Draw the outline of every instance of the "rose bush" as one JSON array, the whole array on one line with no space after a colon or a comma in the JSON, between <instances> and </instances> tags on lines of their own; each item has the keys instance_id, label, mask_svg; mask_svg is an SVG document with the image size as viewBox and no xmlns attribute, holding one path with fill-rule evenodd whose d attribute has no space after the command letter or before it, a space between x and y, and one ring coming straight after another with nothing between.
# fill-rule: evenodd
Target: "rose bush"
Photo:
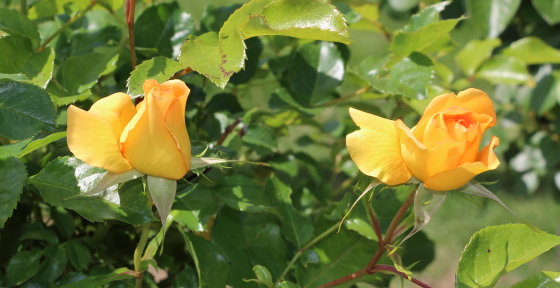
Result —
<instances>
[{"instance_id":1,"label":"rose bush","mask_svg":"<svg viewBox=\"0 0 560 288\"><path fill-rule=\"evenodd\" d=\"M437 96L431 101L417 125L410 130L400 119L393 121L350 108L350 116L361 129L348 135L346 141L349 154L358 167L364 174L375 177L387 185L396 185L405 183L413 176L424 183L427 188L438 191L458 189L480 173L498 168L499 161L492 150L499 145L499 139L493 136L489 144L479 152L482 136L485 131L496 124L496 115L492 102L485 92L475 89L468 89L456 95L452 93Z\"/></svg>"},{"instance_id":2,"label":"rose bush","mask_svg":"<svg viewBox=\"0 0 560 288\"><path fill-rule=\"evenodd\" d=\"M100 167L112 172L119 173L134 169L144 174L171 179L179 179L185 175L190 168L191 146L185 123L185 110L187 98L190 91L183 81L177 80L172 80L159 84L154 80L148 80L142 85L146 98L135 107L130 96L124 93L115 93L100 100L91 106L90 111L85 111L75 106L70 106L67 113L68 121L67 140L70 151L79 159L92 166Z\"/></svg>"}]
</instances>

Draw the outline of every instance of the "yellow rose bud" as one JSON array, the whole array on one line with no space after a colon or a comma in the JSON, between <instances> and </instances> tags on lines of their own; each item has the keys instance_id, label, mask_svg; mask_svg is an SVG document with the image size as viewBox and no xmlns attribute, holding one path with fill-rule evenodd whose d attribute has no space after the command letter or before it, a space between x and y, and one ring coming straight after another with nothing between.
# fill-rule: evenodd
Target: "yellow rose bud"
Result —
<instances>
[{"instance_id":1,"label":"yellow rose bud","mask_svg":"<svg viewBox=\"0 0 560 288\"><path fill-rule=\"evenodd\" d=\"M499 161L492 150L499 145L499 139L495 136L491 138L490 144L479 151L482 136L485 130L496 124L496 116L493 104L487 94L479 90L470 88L456 95L452 93L438 96L431 101L417 125L410 130L401 120L393 121L350 108L350 116L361 129L348 135L346 140L347 148L352 159L363 173L374 177L388 185L396 185L405 183L413 176L424 183L427 188L438 191L446 191L460 188L477 175L483 172L497 168Z\"/></svg>"},{"instance_id":2,"label":"yellow rose bud","mask_svg":"<svg viewBox=\"0 0 560 288\"><path fill-rule=\"evenodd\" d=\"M131 169L135 169L144 174L171 179L179 179L187 173L190 167L191 149L190 142L185 123L185 110L187 98L190 91L183 81L171 80L159 85L156 80L147 80L143 85L145 96L144 100L134 107L130 96L124 93L115 93L100 100L93 104L89 111L85 111L72 105L68 109L67 113L68 123L67 140L70 151L79 159L92 166L100 167L112 172L121 173Z\"/></svg>"}]
</instances>

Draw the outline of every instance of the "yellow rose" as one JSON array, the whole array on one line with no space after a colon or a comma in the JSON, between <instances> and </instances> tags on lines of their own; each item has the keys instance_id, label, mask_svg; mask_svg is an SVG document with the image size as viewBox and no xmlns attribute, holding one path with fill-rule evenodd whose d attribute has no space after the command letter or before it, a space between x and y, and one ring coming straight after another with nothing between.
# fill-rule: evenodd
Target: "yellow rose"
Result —
<instances>
[{"instance_id":1,"label":"yellow rose","mask_svg":"<svg viewBox=\"0 0 560 288\"><path fill-rule=\"evenodd\" d=\"M154 80L147 80L143 85L145 96L144 100L135 107L130 96L124 93L115 93L100 100L93 104L88 112L74 106L69 107L67 113L68 123L67 140L70 151L79 159L90 165L103 168L111 172L120 173L135 169L144 174L171 179L179 179L185 175L190 168L191 154L191 146L185 123L185 110L187 98L190 91L183 81L171 80L160 85Z\"/></svg>"},{"instance_id":2,"label":"yellow rose","mask_svg":"<svg viewBox=\"0 0 560 288\"><path fill-rule=\"evenodd\" d=\"M393 121L350 108L350 116L361 129L348 135L346 140L347 148L352 159L364 174L375 177L387 185L396 185L405 183L413 176L424 183L427 188L438 191L446 191L460 188L480 173L498 168L499 161L492 150L499 145L499 139L493 135L489 145L479 151L482 136L485 130L496 124L496 116L493 104L487 94L479 90L470 88L456 95L452 93L438 96L431 101L417 125L410 130L401 120Z\"/></svg>"}]
</instances>

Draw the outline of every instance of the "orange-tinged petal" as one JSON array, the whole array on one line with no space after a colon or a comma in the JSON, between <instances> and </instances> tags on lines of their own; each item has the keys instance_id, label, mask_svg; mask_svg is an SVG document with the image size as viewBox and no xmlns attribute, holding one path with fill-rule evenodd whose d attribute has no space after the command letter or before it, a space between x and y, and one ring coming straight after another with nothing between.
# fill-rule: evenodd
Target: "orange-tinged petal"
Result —
<instances>
[{"instance_id":1,"label":"orange-tinged petal","mask_svg":"<svg viewBox=\"0 0 560 288\"><path fill-rule=\"evenodd\" d=\"M458 101L460 102L460 106L469 109L478 114L487 115L492 117L489 127L496 126L496 118L495 109L493 104L489 96L484 92L480 90L473 88L468 89L460 92L457 96Z\"/></svg>"},{"instance_id":2,"label":"orange-tinged petal","mask_svg":"<svg viewBox=\"0 0 560 288\"><path fill-rule=\"evenodd\" d=\"M183 156L177 145L173 136L169 131L164 121L165 114L162 114L161 107L168 107L177 99L164 97L155 97L150 93L145 97L144 104L140 109L135 116L125 128L120 139L124 155L128 161L130 161L136 170L148 175L171 179L179 179L185 175L188 170L183 160Z\"/></svg>"},{"instance_id":3,"label":"orange-tinged petal","mask_svg":"<svg viewBox=\"0 0 560 288\"><path fill-rule=\"evenodd\" d=\"M419 141L423 143L426 140L423 134L431 119L437 114L442 112L449 107L458 106L459 102L455 94L453 93L446 93L448 94L443 94L436 97L429 103L424 112L420 120L416 126L412 128L412 132Z\"/></svg>"},{"instance_id":4,"label":"orange-tinged petal","mask_svg":"<svg viewBox=\"0 0 560 288\"><path fill-rule=\"evenodd\" d=\"M143 84L143 89L145 96L147 96L151 90L155 87L160 85L156 80L152 79L147 79L149 80L145 80L145 81Z\"/></svg>"},{"instance_id":5,"label":"orange-tinged petal","mask_svg":"<svg viewBox=\"0 0 560 288\"><path fill-rule=\"evenodd\" d=\"M361 129L348 135L346 141L348 151L352 159L358 167L364 174L375 177L381 181L388 185L396 185L405 183L410 179L412 175L403 161L400 151L400 145L393 121L369 114L365 112L350 108L350 115L354 121Z\"/></svg>"},{"instance_id":6,"label":"orange-tinged petal","mask_svg":"<svg viewBox=\"0 0 560 288\"><path fill-rule=\"evenodd\" d=\"M130 170L132 167L128 161L124 158L119 147L119 143L115 136L113 125L98 115L93 114L71 105L67 111L68 122L67 139L69 149L77 158L92 166L103 168L111 172L120 173Z\"/></svg>"},{"instance_id":7,"label":"orange-tinged petal","mask_svg":"<svg viewBox=\"0 0 560 288\"><path fill-rule=\"evenodd\" d=\"M493 136L489 145L482 149L478 156L477 162L470 163L466 163L456 168L436 174L424 181L427 188L438 191L444 191L458 189L466 184L477 175L486 171L496 169L500 163L493 150L493 149L499 145L499 140L497 137Z\"/></svg>"}]
</instances>

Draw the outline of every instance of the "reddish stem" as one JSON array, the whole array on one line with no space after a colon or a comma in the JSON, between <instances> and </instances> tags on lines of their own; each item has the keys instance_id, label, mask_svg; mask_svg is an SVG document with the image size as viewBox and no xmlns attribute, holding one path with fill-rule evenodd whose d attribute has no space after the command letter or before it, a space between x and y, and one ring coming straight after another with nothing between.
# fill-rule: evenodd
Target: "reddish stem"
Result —
<instances>
[{"instance_id":1,"label":"reddish stem","mask_svg":"<svg viewBox=\"0 0 560 288\"><path fill-rule=\"evenodd\" d=\"M378 264L372 269L368 271L370 274L374 274L378 272L382 272L385 271L400 275L402 277L408 279L408 275L406 275L406 274L396 270L397 269L392 266L383 264ZM430 286L416 279L411 277L410 280L411 282L416 284L421 287L426 288L431 288Z\"/></svg>"},{"instance_id":2,"label":"reddish stem","mask_svg":"<svg viewBox=\"0 0 560 288\"><path fill-rule=\"evenodd\" d=\"M135 10L136 0L126 0L126 20L128 28L129 36L130 57L131 59L132 67L133 71L135 69L137 64L135 48L134 27L134 14Z\"/></svg>"}]
</instances>

